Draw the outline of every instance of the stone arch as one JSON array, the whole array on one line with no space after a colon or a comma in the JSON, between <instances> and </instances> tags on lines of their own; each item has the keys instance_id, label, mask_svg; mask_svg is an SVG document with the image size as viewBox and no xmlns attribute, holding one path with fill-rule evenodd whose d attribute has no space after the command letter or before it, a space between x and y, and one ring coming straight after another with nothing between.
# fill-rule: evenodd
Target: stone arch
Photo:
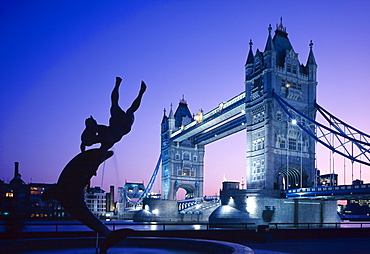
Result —
<instances>
[{"instance_id":1,"label":"stone arch","mask_svg":"<svg viewBox=\"0 0 370 254\"><path fill-rule=\"evenodd\" d=\"M190 199L195 197L195 193L196 191L195 187L187 184L181 184L177 186L176 185L175 192L175 197L176 195L180 188L181 189L182 189L186 191L185 195L185 199Z\"/></svg>"},{"instance_id":2,"label":"stone arch","mask_svg":"<svg viewBox=\"0 0 370 254\"><path fill-rule=\"evenodd\" d=\"M301 169L299 166L293 165L289 165L288 168L285 164L285 166L282 166L278 172L277 179L277 185L278 185L276 189L280 189L281 190L298 188L300 187L301 179ZM303 172L303 179L305 179L305 175Z\"/></svg>"}]
</instances>

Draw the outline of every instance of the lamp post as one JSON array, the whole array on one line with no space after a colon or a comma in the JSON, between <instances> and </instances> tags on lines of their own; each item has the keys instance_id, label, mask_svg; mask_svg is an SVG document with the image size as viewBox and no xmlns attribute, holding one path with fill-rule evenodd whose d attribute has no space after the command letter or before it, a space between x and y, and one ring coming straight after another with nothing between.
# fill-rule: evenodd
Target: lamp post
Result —
<instances>
[{"instance_id":1,"label":"lamp post","mask_svg":"<svg viewBox=\"0 0 370 254\"><path fill-rule=\"evenodd\" d=\"M286 190L290 189L289 188L289 133L290 123L288 119L287 123L287 127L286 144L286 156L287 160L286 175Z\"/></svg>"},{"instance_id":2,"label":"lamp post","mask_svg":"<svg viewBox=\"0 0 370 254\"><path fill-rule=\"evenodd\" d=\"M290 122L288 119L287 124L288 124L287 133L287 189L289 189L289 144L290 146L289 137L290 123L294 126L298 125L297 124L297 120L296 119L292 119Z\"/></svg>"},{"instance_id":3,"label":"lamp post","mask_svg":"<svg viewBox=\"0 0 370 254\"><path fill-rule=\"evenodd\" d=\"M300 150L301 154L300 163L301 161L300 174L300 188L303 188L303 149L304 145L303 138L303 134L302 130L300 130L301 142Z\"/></svg>"}]
</instances>

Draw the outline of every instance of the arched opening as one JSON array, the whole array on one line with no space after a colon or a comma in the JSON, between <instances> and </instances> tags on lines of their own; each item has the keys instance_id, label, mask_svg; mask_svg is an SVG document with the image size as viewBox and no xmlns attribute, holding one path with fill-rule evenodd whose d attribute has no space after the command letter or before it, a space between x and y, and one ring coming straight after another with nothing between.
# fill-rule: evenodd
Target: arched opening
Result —
<instances>
[{"instance_id":1,"label":"arched opening","mask_svg":"<svg viewBox=\"0 0 370 254\"><path fill-rule=\"evenodd\" d=\"M194 190L191 188L185 186L181 186L177 188L176 193L176 200L184 200L194 198Z\"/></svg>"},{"instance_id":2,"label":"arched opening","mask_svg":"<svg viewBox=\"0 0 370 254\"><path fill-rule=\"evenodd\" d=\"M298 169L290 167L286 168L286 167L280 170L277 177L278 187L278 189L283 190L289 189L293 189L300 188L301 186L301 177L300 172Z\"/></svg>"},{"instance_id":3,"label":"arched opening","mask_svg":"<svg viewBox=\"0 0 370 254\"><path fill-rule=\"evenodd\" d=\"M179 188L176 193L176 200L185 200L186 194L187 193L185 189L181 188Z\"/></svg>"}]
</instances>

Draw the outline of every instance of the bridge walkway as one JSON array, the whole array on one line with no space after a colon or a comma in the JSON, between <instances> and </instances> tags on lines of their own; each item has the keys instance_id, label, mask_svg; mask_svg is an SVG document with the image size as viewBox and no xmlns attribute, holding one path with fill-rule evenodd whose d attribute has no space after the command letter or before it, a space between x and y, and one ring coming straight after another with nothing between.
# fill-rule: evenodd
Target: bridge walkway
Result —
<instances>
[{"instance_id":1,"label":"bridge walkway","mask_svg":"<svg viewBox=\"0 0 370 254\"><path fill-rule=\"evenodd\" d=\"M306 198L315 199L325 199L338 200L358 198L369 198L370 194L370 184L361 184L357 185L349 185L329 186L311 187L305 188L291 189L283 191L282 196L286 198L302 199Z\"/></svg>"}]
</instances>

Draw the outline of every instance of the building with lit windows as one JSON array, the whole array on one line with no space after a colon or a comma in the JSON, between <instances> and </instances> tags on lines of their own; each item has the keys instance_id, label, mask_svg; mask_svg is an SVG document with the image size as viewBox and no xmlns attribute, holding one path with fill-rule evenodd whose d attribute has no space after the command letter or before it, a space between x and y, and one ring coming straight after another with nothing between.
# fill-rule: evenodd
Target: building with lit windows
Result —
<instances>
[{"instance_id":1,"label":"building with lit windows","mask_svg":"<svg viewBox=\"0 0 370 254\"><path fill-rule=\"evenodd\" d=\"M85 196L85 201L87 205L87 206L94 215L99 218L106 215L107 209L107 195L104 190L103 190L99 187L95 187L93 188L89 188L86 193Z\"/></svg>"},{"instance_id":2,"label":"building with lit windows","mask_svg":"<svg viewBox=\"0 0 370 254\"><path fill-rule=\"evenodd\" d=\"M36 219L40 218L59 219L64 219L71 218L69 214L64 210L60 203L54 200L50 200L43 202L41 199L43 192L55 184L33 183L27 184L23 181L19 172L19 163L15 161L14 175L13 179L8 183L0 180L0 218L5 220L10 219Z\"/></svg>"}]
</instances>

